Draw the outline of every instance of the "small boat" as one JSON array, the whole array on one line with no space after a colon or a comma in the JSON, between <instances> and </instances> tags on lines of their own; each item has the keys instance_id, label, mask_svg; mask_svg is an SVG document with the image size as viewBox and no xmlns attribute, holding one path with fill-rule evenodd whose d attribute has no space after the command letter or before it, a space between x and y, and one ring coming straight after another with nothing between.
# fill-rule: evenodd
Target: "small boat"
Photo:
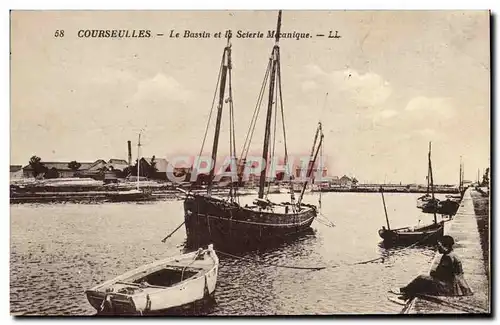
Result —
<instances>
[{"instance_id":1,"label":"small boat","mask_svg":"<svg viewBox=\"0 0 500 325\"><path fill-rule=\"evenodd\" d=\"M107 193L107 200L110 201L117 202L140 201L146 201L154 199L152 192L144 189L139 190L137 189L132 189L130 190L111 192Z\"/></svg>"},{"instance_id":2,"label":"small boat","mask_svg":"<svg viewBox=\"0 0 500 325\"><path fill-rule=\"evenodd\" d=\"M438 203L438 207L437 211L439 214L451 216L455 215L460 205L461 199L452 198L448 198L445 200L443 200Z\"/></svg>"},{"instance_id":3,"label":"small boat","mask_svg":"<svg viewBox=\"0 0 500 325\"><path fill-rule=\"evenodd\" d=\"M422 196L417 199L417 208L419 208L425 213L437 213L438 208L440 200L435 197L434 188L434 184L432 167L431 156L431 142L429 142L428 161L428 173L427 178L427 190L426 194Z\"/></svg>"},{"instance_id":4,"label":"small boat","mask_svg":"<svg viewBox=\"0 0 500 325\"><path fill-rule=\"evenodd\" d=\"M379 236L384 240L384 244L397 245L409 245L417 243L426 244L431 244L436 243L436 240L444 235L444 222L440 222L440 223L417 227L406 227L395 229L387 229L384 227L379 230Z\"/></svg>"},{"instance_id":5,"label":"small boat","mask_svg":"<svg viewBox=\"0 0 500 325\"><path fill-rule=\"evenodd\" d=\"M444 235L444 221L437 222L436 214L434 212L434 224L429 225L410 227L404 227L395 229L391 229L390 225L382 186L380 189L386 219L387 227L383 226L378 232L379 235L383 240L384 245L388 246L399 245L426 244L432 244L436 243L436 240Z\"/></svg>"},{"instance_id":6,"label":"small boat","mask_svg":"<svg viewBox=\"0 0 500 325\"><path fill-rule=\"evenodd\" d=\"M421 208L420 209L424 208L432 198L433 197L429 194L426 194L418 198L417 199L417 208Z\"/></svg>"},{"instance_id":7,"label":"small boat","mask_svg":"<svg viewBox=\"0 0 500 325\"><path fill-rule=\"evenodd\" d=\"M217 281L219 260L211 243L207 249L200 249L194 252L161 260L142 266L92 288L85 292L89 303L96 309L99 314L141 314L151 312L167 310L173 308L185 306L195 302L203 300L214 294Z\"/></svg>"}]
</instances>

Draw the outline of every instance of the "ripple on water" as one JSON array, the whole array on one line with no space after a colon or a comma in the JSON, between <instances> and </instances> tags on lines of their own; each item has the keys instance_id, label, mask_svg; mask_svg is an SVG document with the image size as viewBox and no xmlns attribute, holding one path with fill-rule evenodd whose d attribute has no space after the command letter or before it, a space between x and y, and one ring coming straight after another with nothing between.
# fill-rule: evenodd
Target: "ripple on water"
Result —
<instances>
[{"instance_id":1,"label":"ripple on water","mask_svg":"<svg viewBox=\"0 0 500 325\"><path fill-rule=\"evenodd\" d=\"M385 222L379 196L375 194L329 193L323 196L322 213L335 223L337 227L332 228L313 222L313 230L283 245L264 251L256 251L243 254L247 260L240 260L220 255L220 270L214 305L202 312L215 315L279 315L351 313L355 314L378 313L398 313L401 307L387 301L387 289L404 284L427 267L434 252L428 248L417 248L391 253L377 245L380 241L377 231ZM91 204L11 205L11 235L10 302L12 314L49 315L94 315L95 311L86 300L84 291L104 281L156 259L180 253L185 239L183 227L164 244L160 240L183 221L182 201L168 201L145 205L125 204ZM415 203L417 195L405 194L386 194L386 201L393 227L416 223L419 217L424 223L426 216L418 215ZM293 266L339 266L317 271L280 268L262 264L256 261ZM386 256L382 262L351 266L345 264Z\"/></svg>"}]
</instances>

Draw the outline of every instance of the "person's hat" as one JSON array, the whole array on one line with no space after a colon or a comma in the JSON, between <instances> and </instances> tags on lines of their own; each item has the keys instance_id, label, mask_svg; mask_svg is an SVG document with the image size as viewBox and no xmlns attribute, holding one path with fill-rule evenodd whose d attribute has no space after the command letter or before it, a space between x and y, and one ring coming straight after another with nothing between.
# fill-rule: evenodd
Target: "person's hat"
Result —
<instances>
[{"instance_id":1,"label":"person's hat","mask_svg":"<svg viewBox=\"0 0 500 325\"><path fill-rule=\"evenodd\" d=\"M454 241L453 237L449 236L450 235L446 235L444 236L438 240L443 246L450 248L452 248L455 242Z\"/></svg>"}]
</instances>

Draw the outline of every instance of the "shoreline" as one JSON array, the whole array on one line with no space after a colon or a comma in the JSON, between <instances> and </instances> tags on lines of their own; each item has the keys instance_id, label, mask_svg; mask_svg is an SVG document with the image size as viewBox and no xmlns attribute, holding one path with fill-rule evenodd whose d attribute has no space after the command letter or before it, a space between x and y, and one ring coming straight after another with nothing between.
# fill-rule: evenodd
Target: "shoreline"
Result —
<instances>
[{"instance_id":1,"label":"shoreline","mask_svg":"<svg viewBox=\"0 0 500 325\"><path fill-rule=\"evenodd\" d=\"M490 213L489 196L485 195L486 191L480 188L469 188L465 194L458 211L449 225L445 226L445 234L453 237L456 242L454 251L461 257L463 265L465 279L473 291L473 296L444 296L418 297L408 301L401 314L411 314L470 313L487 315L491 313L491 289L489 259L489 246L490 242L489 231L489 223ZM437 252L431 262L431 266L437 262L441 255Z\"/></svg>"},{"instance_id":2,"label":"shoreline","mask_svg":"<svg viewBox=\"0 0 500 325\"><path fill-rule=\"evenodd\" d=\"M23 186L11 185L10 190L10 204L38 203L75 202L79 203L86 202L110 202L148 201L169 200L178 200L183 198L184 194L174 188L170 185L163 184L159 184L155 186L141 186L140 191L142 195L137 194L131 195L132 192L137 192L136 184L127 184L126 186L106 185L91 186L71 185L60 186L32 185ZM332 188L319 190L315 189L309 189L305 194L316 194L332 192L343 193L380 193L380 187L354 187L352 188ZM382 186L384 193L390 193L403 194L416 193L425 194L427 189L414 189L387 187ZM254 188L240 188L239 193L240 196L251 195L257 195L257 190ZM225 195L229 193L230 187L213 187L213 193L217 195ZM458 190L451 188L442 188L435 191L435 194L459 194ZM269 193L274 194L288 194L288 191L283 193L282 189ZM206 189L193 189L194 192L203 193Z\"/></svg>"}]
</instances>

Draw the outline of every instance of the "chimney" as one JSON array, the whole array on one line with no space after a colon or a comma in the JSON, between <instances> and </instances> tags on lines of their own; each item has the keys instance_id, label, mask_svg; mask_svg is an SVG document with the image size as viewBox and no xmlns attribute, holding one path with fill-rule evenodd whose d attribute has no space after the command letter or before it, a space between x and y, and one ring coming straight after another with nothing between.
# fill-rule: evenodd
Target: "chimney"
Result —
<instances>
[{"instance_id":1,"label":"chimney","mask_svg":"<svg viewBox=\"0 0 500 325\"><path fill-rule=\"evenodd\" d=\"M128 142L128 162L129 166L131 165L132 161L131 143L131 141L130 140L126 141Z\"/></svg>"}]
</instances>

